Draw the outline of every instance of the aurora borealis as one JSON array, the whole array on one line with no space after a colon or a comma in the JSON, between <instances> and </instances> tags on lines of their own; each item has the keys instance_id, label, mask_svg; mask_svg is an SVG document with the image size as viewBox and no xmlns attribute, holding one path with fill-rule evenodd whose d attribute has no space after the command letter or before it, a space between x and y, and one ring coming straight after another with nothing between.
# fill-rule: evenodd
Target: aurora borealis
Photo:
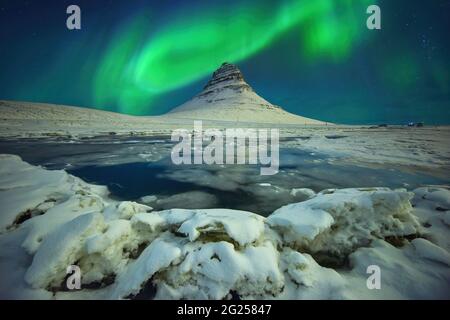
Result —
<instances>
[{"instance_id":1,"label":"aurora borealis","mask_svg":"<svg viewBox=\"0 0 450 320\"><path fill-rule=\"evenodd\" d=\"M446 33L449 29L450 1L437 0L425 7L422 1L349 0L221 1L106 1L57 1L44 0L14 1L2 1L0 8L2 47L0 54L0 99L22 100L85 106L131 114L148 115L164 113L198 93L213 71L224 61L238 64L247 80L260 95L291 112L329 121L348 123L403 123L409 121L425 121L429 123L450 123L450 87L449 66L450 46ZM70 4L80 5L82 12L82 30L70 31L65 28L65 8ZM377 3L382 9L382 31L371 31L366 28L366 7Z\"/></svg>"},{"instance_id":2,"label":"aurora borealis","mask_svg":"<svg viewBox=\"0 0 450 320\"><path fill-rule=\"evenodd\" d=\"M337 6L330 0L318 0L316 1L289 1L274 7L263 2L245 3L240 5L218 6L212 9L175 18L169 25L165 26L152 37L148 37L141 31L146 29L145 13L137 15L132 22L124 27L108 49L96 74L95 89L95 104L100 105L109 105L117 102L123 112L130 113L151 100L153 96L165 93L189 84L208 75L225 61L239 62L252 56L259 51L272 44L276 37L297 25L310 24L305 30L310 30L301 36L304 50L308 57L323 53L337 59L347 54L352 43L358 40L358 20L350 14L357 10L361 11L369 4L368 0L360 1L358 5L353 5L354 1L342 1L343 5ZM336 8L342 8L344 14L337 16L333 13ZM111 86L120 90L111 92Z\"/></svg>"}]
</instances>

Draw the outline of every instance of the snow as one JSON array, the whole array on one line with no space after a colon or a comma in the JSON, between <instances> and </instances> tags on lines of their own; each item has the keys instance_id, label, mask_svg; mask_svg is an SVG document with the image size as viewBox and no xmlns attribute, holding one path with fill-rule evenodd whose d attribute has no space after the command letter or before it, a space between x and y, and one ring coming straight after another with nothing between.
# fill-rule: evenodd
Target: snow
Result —
<instances>
[{"instance_id":1,"label":"snow","mask_svg":"<svg viewBox=\"0 0 450 320\"><path fill-rule=\"evenodd\" d=\"M0 137L30 138L43 137L56 140L62 138L67 142L80 144L80 138L99 136L108 136L112 130L119 136L170 136L173 129L192 128L194 120L203 120L203 128L264 128L268 127L280 129L280 137L293 138L283 141L283 147L300 149L311 154L327 154L330 158L355 164L370 164L376 167L388 164L406 167L414 172L414 166L428 170L445 179L448 177L450 152L449 146L450 126L426 126L422 128L408 128L400 126L391 126L384 128L371 129L367 127L344 125L315 125L284 114L273 116L273 109L261 111L262 105L251 105L241 113L240 109L212 108L206 103L201 105L207 114L198 113L194 110L189 110L185 116L181 116L182 112L176 112L161 116L149 117L133 117L105 111L56 105L6 101L0 101ZM145 147L139 146L131 153L128 147L120 148L117 154L105 156L101 154L97 155L96 161L106 164L155 161L160 158L162 145L146 143ZM217 186L222 183L226 189L236 188L233 181L217 182ZM179 179L189 179L189 175L195 173L184 169ZM200 177L199 180L212 181L215 177ZM77 162L84 158L89 159L89 155L78 155Z\"/></svg>"},{"instance_id":2,"label":"snow","mask_svg":"<svg viewBox=\"0 0 450 320\"><path fill-rule=\"evenodd\" d=\"M150 244L142 253L140 257L136 261L131 263L126 270L118 277L116 285L113 286L111 294L109 298L114 299L120 299L135 294L139 293L142 284L148 280L158 271L169 266L171 262L180 256L180 249L173 245L162 240L157 239Z\"/></svg>"},{"instance_id":3,"label":"snow","mask_svg":"<svg viewBox=\"0 0 450 320\"><path fill-rule=\"evenodd\" d=\"M232 244L228 242L223 241L214 243L208 243L202 246L200 250L198 245L185 247L183 251L187 255L183 262L173 270L166 284L179 293L174 296L162 293L157 296L161 299L174 298L197 298L220 299L224 297L233 289L244 295L259 294L265 290L272 292L280 292L283 285L283 276L278 267L278 253L271 242L266 242L257 247L249 246L242 250L236 250ZM196 291L187 295L182 293L196 286Z\"/></svg>"},{"instance_id":4,"label":"snow","mask_svg":"<svg viewBox=\"0 0 450 320\"><path fill-rule=\"evenodd\" d=\"M0 101L0 113L3 117L0 121L0 136L20 136L25 137L34 136L41 137L46 136L57 137L62 136L69 137L103 135L107 135L111 132L119 133L142 132L153 132L166 129L171 127L176 128L178 125L169 119L161 122L161 117L141 117L122 114L89 108L85 108L39 103L8 101Z\"/></svg>"},{"instance_id":5,"label":"snow","mask_svg":"<svg viewBox=\"0 0 450 320\"><path fill-rule=\"evenodd\" d=\"M150 286L154 286L154 299L228 299L233 290L243 299L450 299L450 253L448 214L444 209L450 196L446 187L423 187L410 192L403 189L394 190L383 188L325 190L316 194L305 192L310 199L282 207L266 218L250 212L225 209L170 209L157 211L148 206L129 201L119 202L108 198L106 188L88 184L62 171L49 171L27 164L15 156L0 155L0 195L2 199L0 246L0 297L11 299L131 299ZM82 291L69 291L65 288L66 268L75 263L82 271ZM381 290L369 290L366 285L369 265L378 265L382 271ZM24 210L37 210L26 221L14 224ZM323 257L336 259L332 263Z\"/></svg>"},{"instance_id":6,"label":"snow","mask_svg":"<svg viewBox=\"0 0 450 320\"><path fill-rule=\"evenodd\" d=\"M26 274L24 279L34 288L48 288L50 285L56 287L60 285L66 274L66 268L80 259L83 253L83 245L87 237L101 230L103 226L103 217L99 214L92 213L83 215L72 220L62 226L47 236L34 256L33 261Z\"/></svg>"},{"instance_id":7,"label":"snow","mask_svg":"<svg viewBox=\"0 0 450 320\"><path fill-rule=\"evenodd\" d=\"M38 103L7 101L0 101L0 113L2 117L0 121L0 136L30 136L71 136L86 135L128 133L132 132L147 133L157 130L176 129L180 123L192 124L193 119L222 123L226 123L225 127L237 122L243 124L247 123L260 124L276 123L282 125L288 124L297 125L324 125L324 122L295 115L273 105L255 93L245 81L237 68L231 65L233 77L229 78L229 72L221 68L214 74L212 79L201 93L185 103L162 116L134 116L105 111L86 108ZM154 154L145 152L139 154L143 159L152 158Z\"/></svg>"},{"instance_id":8,"label":"snow","mask_svg":"<svg viewBox=\"0 0 450 320\"><path fill-rule=\"evenodd\" d=\"M409 201L413 195L405 190L392 190L384 188L374 188L372 189L356 189L324 190L310 200L285 206L275 211L267 220L270 226L279 230L283 236L284 241L298 246L311 252L322 253L332 256L344 257L356 248L368 245L372 240L392 236L399 237L418 234L420 230L419 222L411 213L411 206Z\"/></svg>"},{"instance_id":9,"label":"snow","mask_svg":"<svg viewBox=\"0 0 450 320\"><path fill-rule=\"evenodd\" d=\"M110 222L107 229L104 233L88 238L86 244L86 253L88 254L101 253L108 249L109 247L116 246L119 241L128 236L131 232L131 223L127 220L115 220Z\"/></svg>"},{"instance_id":10,"label":"snow","mask_svg":"<svg viewBox=\"0 0 450 320\"><path fill-rule=\"evenodd\" d=\"M425 237L441 247L446 248L450 248L450 238L447 233L450 226L448 222L450 211L442 211L442 202L448 201L450 194L448 188L425 187L414 190L415 197L411 201L414 206L415 214L418 218L421 224L425 226L423 233L424 237ZM443 197L438 197L432 195L438 191L441 196L446 195ZM438 200L438 203L430 199Z\"/></svg>"},{"instance_id":11,"label":"snow","mask_svg":"<svg viewBox=\"0 0 450 320\"><path fill-rule=\"evenodd\" d=\"M153 232L157 228L161 226L165 226L166 224L166 219L160 215L153 213L139 213L134 216L131 220L133 224L138 224L140 223L144 225L149 228Z\"/></svg>"},{"instance_id":12,"label":"snow","mask_svg":"<svg viewBox=\"0 0 450 320\"><path fill-rule=\"evenodd\" d=\"M415 192L417 195L422 197L422 199L431 201L432 203L436 205L436 209L438 207L445 210L450 210L450 190L441 188L431 187L425 187L421 188L418 188Z\"/></svg>"},{"instance_id":13,"label":"snow","mask_svg":"<svg viewBox=\"0 0 450 320\"><path fill-rule=\"evenodd\" d=\"M219 128L256 126L272 124L282 127L289 125L307 125L322 126L322 122L298 116L277 108L262 109L258 99L252 96L249 100L245 98L244 102L249 103L241 113L237 108L207 109L202 113L197 110L185 112L170 113L159 116L133 116L89 108L84 108L41 103L6 101L0 101L0 137L9 137L25 138L34 137L50 137L54 138L65 137L73 143L79 143L78 138L82 137L107 136L111 134L118 135L170 135L172 130L192 127L194 120L203 120L205 127ZM158 154L147 150L137 153L135 157L147 161L154 159ZM244 101L233 100L233 103L240 103ZM209 107L206 103L203 107ZM113 161L121 159L110 159Z\"/></svg>"},{"instance_id":14,"label":"snow","mask_svg":"<svg viewBox=\"0 0 450 320\"><path fill-rule=\"evenodd\" d=\"M147 212L152 210L152 208L146 205L135 202L129 201L124 201L119 203L108 206L105 210L105 215L109 220L118 219L130 219L136 214L142 212Z\"/></svg>"},{"instance_id":15,"label":"snow","mask_svg":"<svg viewBox=\"0 0 450 320\"><path fill-rule=\"evenodd\" d=\"M295 196L299 196L301 195L308 199L313 197L317 194L314 191L308 188L293 188L290 193L291 195L295 197Z\"/></svg>"},{"instance_id":16,"label":"snow","mask_svg":"<svg viewBox=\"0 0 450 320\"><path fill-rule=\"evenodd\" d=\"M320 209L316 210L304 206L300 203L286 206L276 211L270 216L268 218L269 225L280 230L283 234L285 241L312 241L320 233L330 228L334 221L333 217L325 211Z\"/></svg>"},{"instance_id":17,"label":"snow","mask_svg":"<svg viewBox=\"0 0 450 320\"><path fill-rule=\"evenodd\" d=\"M0 167L0 203L2 203L2 213L0 216L0 232L8 228L14 228L15 221L23 214L34 211L38 214L48 211L49 215L44 218L37 217L33 220L31 228L35 228L41 219L44 220L42 224L45 228L51 228L51 226L57 224L53 219L62 220L68 220L64 217L74 218L77 213L73 211L75 205L79 208L100 206L104 205L97 199L107 195L107 187L90 185L75 177L68 175L64 170L48 171L39 167L32 166L22 161L19 157L11 155L0 155L0 161L2 164ZM64 203L66 207L61 214L52 210L55 203Z\"/></svg>"},{"instance_id":18,"label":"snow","mask_svg":"<svg viewBox=\"0 0 450 320\"><path fill-rule=\"evenodd\" d=\"M37 207L43 203L42 199L47 199L52 193L56 193L68 175L63 171L47 173L42 169L33 167L23 162L16 156L7 156L1 155L0 160L2 163L1 170L0 187L0 201L2 204L2 214L0 218L0 230L3 230L10 226L14 223L17 213L21 213ZM40 182L45 184L49 187L45 190L38 188ZM13 165L17 163L17 168ZM15 172L14 176L10 172ZM9 201L12 197L14 201Z\"/></svg>"},{"instance_id":19,"label":"snow","mask_svg":"<svg viewBox=\"0 0 450 320\"><path fill-rule=\"evenodd\" d=\"M180 193L169 196L161 196L157 197L153 195L145 196L140 199L143 203L151 205L158 209L164 209L177 208L182 207L186 209L193 208L199 209L204 208L212 208L216 206L218 201L216 197L212 194L206 192L198 191L190 191L188 192Z\"/></svg>"},{"instance_id":20,"label":"snow","mask_svg":"<svg viewBox=\"0 0 450 320\"><path fill-rule=\"evenodd\" d=\"M168 116L174 119L200 119L208 121L219 121L225 119L230 122L267 124L269 123L303 125L324 125L324 122L296 115L288 112L271 104L252 91L244 91L237 94L235 90L229 89L224 89L211 97L197 96L180 106L171 111Z\"/></svg>"},{"instance_id":21,"label":"snow","mask_svg":"<svg viewBox=\"0 0 450 320\"><path fill-rule=\"evenodd\" d=\"M393 126L381 129L374 129L358 126L329 126L325 128L318 127L288 130L294 138L302 135L306 139L293 139L286 141L286 145L293 148L299 148L307 152L325 154L342 160L346 160L355 163L368 163L380 165L392 164L409 166L412 170L414 165L424 167L435 170L443 176L447 177L450 150L447 145L450 138L450 131L448 126L436 127L427 127L416 129L407 128L400 126ZM342 137L335 139L329 137Z\"/></svg>"},{"instance_id":22,"label":"snow","mask_svg":"<svg viewBox=\"0 0 450 320\"><path fill-rule=\"evenodd\" d=\"M140 198L141 202L146 203L151 203L157 201L157 197L153 195L147 195L149 196L144 196Z\"/></svg>"},{"instance_id":23,"label":"snow","mask_svg":"<svg viewBox=\"0 0 450 320\"><path fill-rule=\"evenodd\" d=\"M242 246L256 241L261 235L264 230L263 218L248 212L234 210L231 212L226 209L212 209L208 210L198 211L193 215L193 217L183 223L178 230L178 232L186 234L189 236L190 241L194 241L202 234L216 234L226 232L227 235Z\"/></svg>"},{"instance_id":24,"label":"snow","mask_svg":"<svg viewBox=\"0 0 450 320\"><path fill-rule=\"evenodd\" d=\"M444 264L450 267L450 254L444 249L439 247L425 239L414 239L411 243L414 247L416 251L417 256Z\"/></svg>"},{"instance_id":25,"label":"snow","mask_svg":"<svg viewBox=\"0 0 450 320\"><path fill-rule=\"evenodd\" d=\"M367 248L362 248L358 250L350 256L350 263L352 270L349 279L348 287L343 294L345 298L352 299L358 298L365 299L449 299L450 295L448 284L450 280L450 268L446 265L425 259L418 255L414 243L408 244L401 248L397 248L382 240L376 240ZM366 270L368 265L376 265L380 267L382 280L381 285L381 290L361 290L365 284L358 285L358 283L366 281L367 275Z\"/></svg>"},{"instance_id":26,"label":"snow","mask_svg":"<svg viewBox=\"0 0 450 320\"><path fill-rule=\"evenodd\" d=\"M344 291L346 283L346 279L336 271L332 269L322 267L315 261L311 255L292 250L291 248L284 248L280 258L282 268L286 270L287 275L285 278L285 291L277 298L282 299L306 299L310 300L325 299L344 299Z\"/></svg>"},{"instance_id":27,"label":"snow","mask_svg":"<svg viewBox=\"0 0 450 320\"><path fill-rule=\"evenodd\" d=\"M167 116L175 118L187 119L220 120L226 119L231 122L252 123L278 123L303 125L307 124L320 125L324 125L324 122L299 116L288 112L279 107L272 104L261 97L246 83L239 69L235 66L231 64L224 64L214 73L211 79L201 92L190 100L172 110Z\"/></svg>"}]
</instances>

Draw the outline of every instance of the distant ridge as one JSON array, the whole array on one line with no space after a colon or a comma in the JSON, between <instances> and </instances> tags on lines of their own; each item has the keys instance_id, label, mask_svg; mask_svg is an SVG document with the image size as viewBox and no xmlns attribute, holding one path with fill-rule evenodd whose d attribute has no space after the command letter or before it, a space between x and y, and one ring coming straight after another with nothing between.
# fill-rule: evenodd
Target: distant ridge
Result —
<instances>
[{"instance_id":1,"label":"distant ridge","mask_svg":"<svg viewBox=\"0 0 450 320\"><path fill-rule=\"evenodd\" d=\"M159 116L134 116L96 109L35 102L11 101L0 100L0 136L39 136L43 134L75 134L90 135L120 132L151 132L161 130L168 130L193 125L193 120L202 120L208 126L224 128L233 127L258 127L267 125L281 127L288 125L293 127L308 125L325 125L325 122L307 118L292 114L272 104L261 97L247 84L240 70L234 64L224 63L220 68L216 70L202 91L190 100L166 114Z\"/></svg>"},{"instance_id":2,"label":"distant ridge","mask_svg":"<svg viewBox=\"0 0 450 320\"><path fill-rule=\"evenodd\" d=\"M214 73L202 91L190 100L171 111L168 115L173 117L189 119L243 122L272 123L301 124L325 124L324 122L300 116L287 112L280 107L272 104L258 95L245 80L241 72L235 65L228 63L223 63Z\"/></svg>"},{"instance_id":3,"label":"distant ridge","mask_svg":"<svg viewBox=\"0 0 450 320\"><path fill-rule=\"evenodd\" d=\"M0 118L3 120L37 120L66 121L89 121L106 122L110 120L121 121L128 121L137 117L114 112L90 108L71 106L54 104L30 102L18 101L12 101L0 100Z\"/></svg>"}]
</instances>

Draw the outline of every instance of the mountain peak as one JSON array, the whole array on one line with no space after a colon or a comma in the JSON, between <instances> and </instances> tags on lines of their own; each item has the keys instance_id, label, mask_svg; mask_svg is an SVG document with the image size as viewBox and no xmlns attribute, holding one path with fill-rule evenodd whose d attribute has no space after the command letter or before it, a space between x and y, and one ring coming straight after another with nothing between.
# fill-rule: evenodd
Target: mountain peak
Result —
<instances>
[{"instance_id":1,"label":"mountain peak","mask_svg":"<svg viewBox=\"0 0 450 320\"><path fill-rule=\"evenodd\" d=\"M224 62L213 74L212 77L205 86L203 92L199 95L203 95L211 93L211 92L223 89L246 90L252 90L248 84L245 81L241 72L237 66L228 62Z\"/></svg>"},{"instance_id":2,"label":"mountain peak","mask_svg":"<svg viewBox=\"0 0 450 320\"><path fill-rule=\"evenodd\" d=\"M227 62L225 62L213 73L211 78L201 92L185 103L169 112L171 115L181 117L193 119L249 122L272 123L320 124L322 122L298 116L287 112L281 108L272 104L257 94L246 82L241 72L237 66Z\"/></svg>"}]
</instances>

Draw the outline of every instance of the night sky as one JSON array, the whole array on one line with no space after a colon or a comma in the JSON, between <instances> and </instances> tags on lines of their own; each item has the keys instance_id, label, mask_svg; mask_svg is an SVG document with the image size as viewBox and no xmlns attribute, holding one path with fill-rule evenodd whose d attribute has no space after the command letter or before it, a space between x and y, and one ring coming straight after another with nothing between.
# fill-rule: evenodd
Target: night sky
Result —
<instances>
[{"instance_id":1,"label":"night sky","mask_svg":"<svg viewBox=\"0 0 450 320\"><path fill-rule=\"evenodd\" d=\"M237 64L248 82L261 96L293 113L332 122L352 124L387 123L403 124L412 121L422 121L428 124L450 124L450 0L325 0L221 1L199 0L195 1L101 0L0 0L0 99L42 102L82 106L140 115L162 114L182 103L200 91L214 70L224 61ZM71 31L66 28L66 8L71 4L80 5L82 13L82 30ZM380 5L382 12L382 30L367 30L366 25L366 8L371 4Z\"/></svg>"}]
</instances>

